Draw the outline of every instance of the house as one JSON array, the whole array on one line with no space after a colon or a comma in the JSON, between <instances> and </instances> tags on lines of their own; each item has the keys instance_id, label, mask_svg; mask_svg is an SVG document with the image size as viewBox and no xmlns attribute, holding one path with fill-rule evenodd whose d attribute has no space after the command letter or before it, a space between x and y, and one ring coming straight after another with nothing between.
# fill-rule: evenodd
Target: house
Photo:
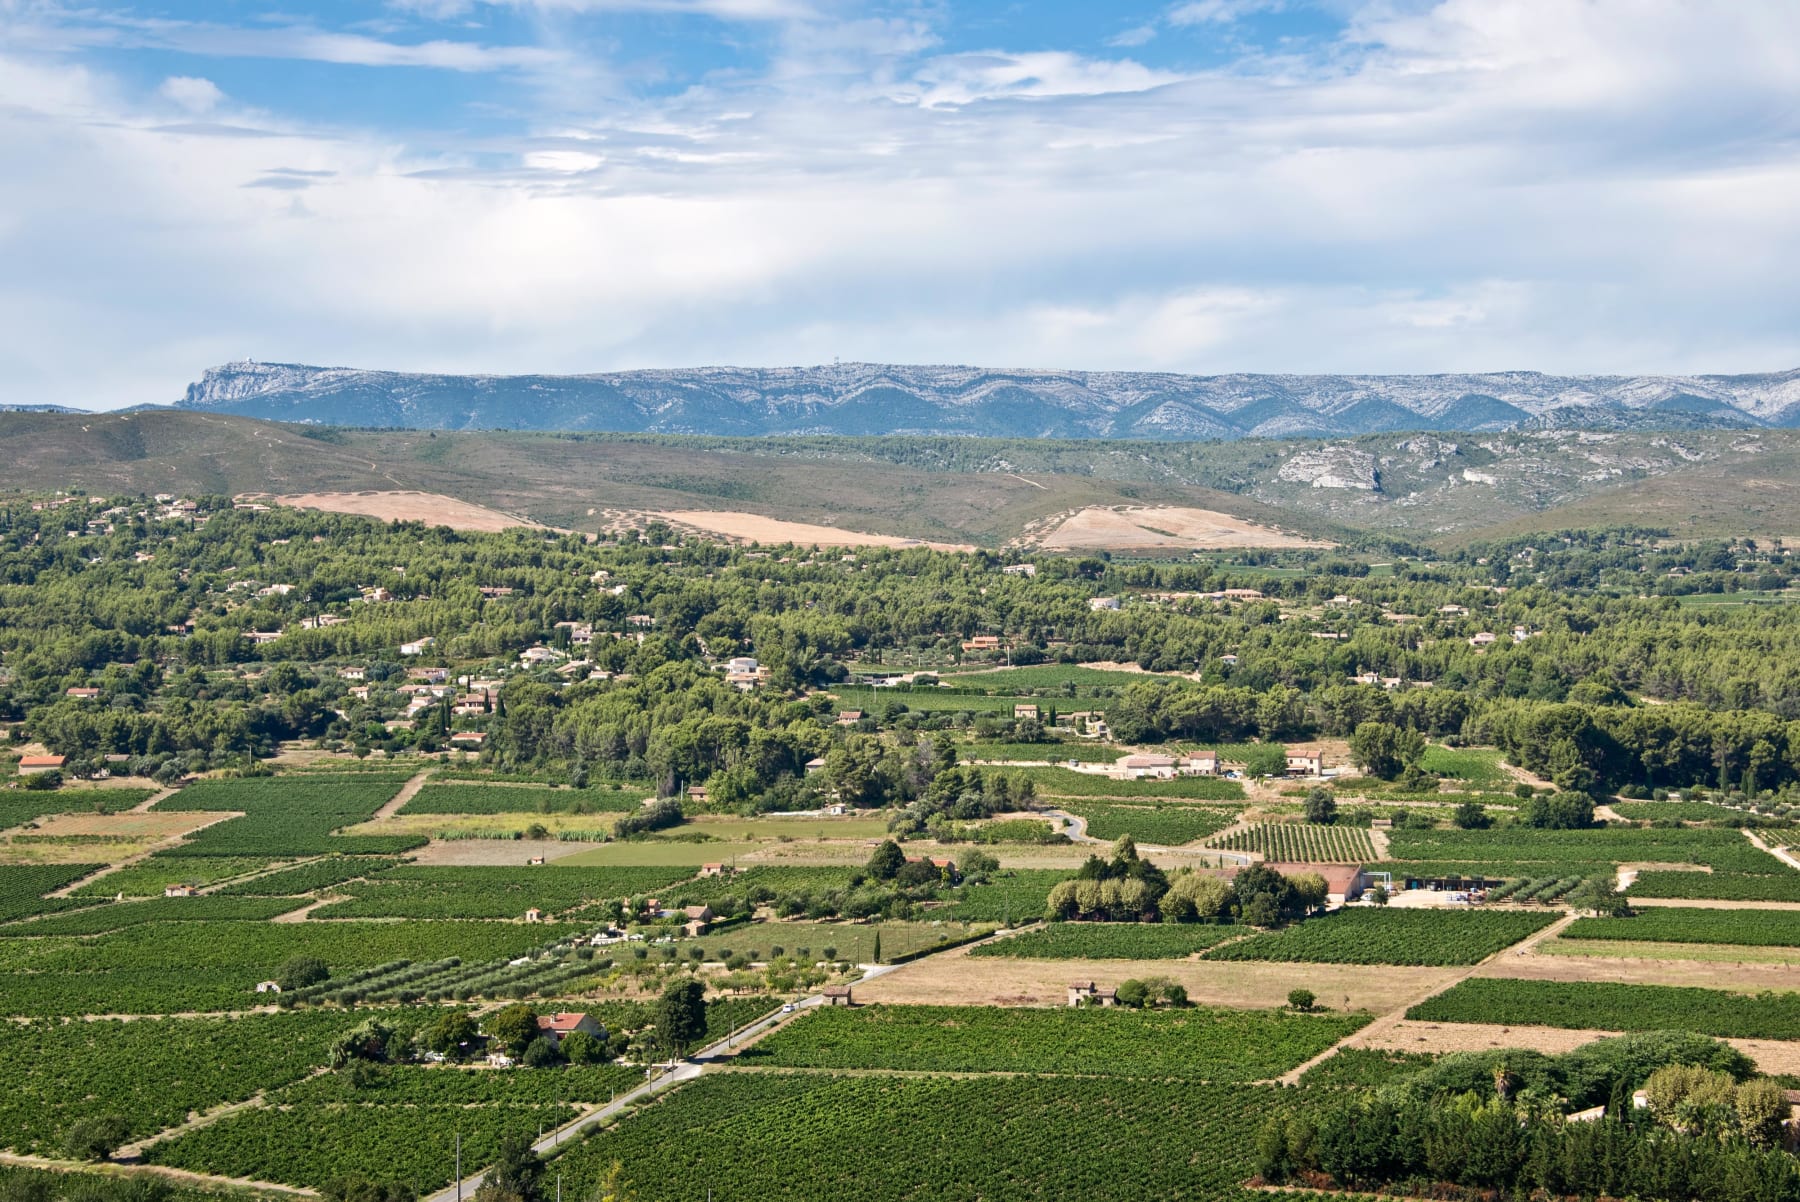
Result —
<instances>
[{"instance_id":1,"label":"house","mask_svg":"<svg viewBox=\"0 0 1800 1202\"><path fill-rule=\"evenodd\" d=\"M492 599L513 596L514 588L507 586L480 586L479 591L484 598Z\"/></svg>"},{"instance_id":2,"label":"house","mask_svg":"<svg viewBox=\"0 0 1800 1202\"><path fill-rule=\"evenodd\" d=\"M1108 987L1102 988L1092 981L1079 981L1068 984L1068 1006L1075 1007L1085 1004L1109 1007L1116 1005L1116 989Z\"/></svg>"},{"instance_id":3,"label":"house","mask_svg":"<svg viewBox=\"0 0 1800 1202\"><path fill-rule=\"evenodd\" d=\"M514 1064L513 1058L505 1053L497 1052L490 1052L486 1058L486 1062L490 1068L511 1068Z\"/></svg>"},{"instance_id":4,"label":"house","mask_svg":"<svg viewBox=\"0 0 1800 1202\"><path fill-rule=\"evenodd\" d=\"M961 648L964 652L977 651L992 651L1001 649L1001 641L999 637L988 635L981 635L962 641Z\"/></svg>"},{"instance_id":5,"label":"house","mask_svg":"<svg viewBox=\"0 0 1800 1202\"><path fill-rule=\"evenodd\" d=\"M720 862L702 864L699 876L703 878L716 877L722 877L728 874L729 870L725 864Z\"/></svg>"},{"instance_id":6,"label":"house","mask_svg":"<svg viewBox=\"0 0 1800 1202\"><path fill-rule=\"evenodd\" d=\"M1497 637L1494 633L1487 631L1482 631L1470 637L1468 641L1472 647L1484 647L1492 645L1497 641Z\"/></svg>"},{"instance_id":7,"label":"house","mask_svg":"<svg viewBox=\"0 0 1800 1202\"><path fill-rule=\"evenodd\" d=\"M1438 608L1437 612L1442 615L1449 616L1467 616L1469 612L1467 608L1463 606L1454 604L1446 604Z\"/></svg>"},{"instance_id":8,"label":"house","mask_svg":"<svg viewBox=\"0 0 1800 1202\"><path fill-rule=\"evenodd\" d=\"M1324 771L1323 754L1318 752L1308 753L1298 753L1290 751L1287 756L1287 764L1286 773L1291 776L1308 776L1315 777L1322 776Z\"/></svg>"},{"instance_id":9,"label":"house","mask_svg":"<svg viewBox=\"0 0 1800 1202\"><path fill-rule=\"evenodd\" d=\"M452 746L465 749L479 749L485 741L485 732L473 731L460 731L451 735L449 741Z\"/></svg>"},{"instance_id":10,"label":"house","mask_svg":"<svg viewBox=\"0 0 1800 1202\"><path fill-rule=\"evenodd\" d=\"M1024 564L1008 565L1002 568L1004 574L1027 577L1035 577L1037 570L1036 564Z\"/></svg>"},{"instance_id":11,"label":"house","mask_svg":"<svg viewBox=\"0 0 1800 1202\"><path fill-rule=\"evenodd\" d=\"M932 857L910 856L905 858L906 863L928 863L938 870L943 879L952 884L957 883L960 878L957 868L953 860L945 857Z\"/></svg>"},{"instance_id":12,"label":"house","mask_svg":"<svg viewBox=\"0 0 1800 1202\"><path fill-rule=\"evenodd\" d=\"M688 920L708 924L715 920L716 914L706 905L690 905L683 908L682 913Z\"/></svg>"},{"instance_id":13,"label":"house","mask_svg":"<svg viewBox=\"0 0 1800 1202\"><path fill-rule=\"evenodd\" d=\"M276 641L282 637L283 631L263 631L254 630L244 632L242 637L255 645L265 645Z\"/></svg>"},{"instance_id":14,"label":"house","mask_svg":"<svg viewBox=\"0 0 1800 1202\"><path fill-rule=\"evenodd\" d=\"M1174 757L1160 754L1139 753L1125 756L1115 764L1114 774L1124 779L1140 779L1147 778L1170 779L1175 775L1176 761Z\"/></svg>"},{"instance_id":15,"label":"house","mask_svg":"<svg viewBox=\"0 0 1800 1202\"><path fill-rule=\"evenodd\" d=\"M854 726L860 722L864 716L863 712L859 710L848 710L839 712L836 722L837 726Z\"/></svg>"},{"instance_id":16,"label":"house","mask_svg":"<svg viewBox=\"0 0 1800 1202\"><path fill-rule=\"evenodd\" d=\"M688 801L697 805L703 805L707 803L709 794L706 787L701 784L687 787L686 794Z\"/></svg>"},{"instance_id":17,"label":"house","mask_svg":"<svg viewBox=\"0 0 1800 1202\"><path fill-rule=\"evenodd\" d=\"M440 667L415 667L407 670L407 676L409 680L435 685L447 683L448 677L448 670Z\"/></svg>"},{"instance_id":18,"label":"house","mask_svg":"<svg viewBox=\"0 0 1800 1202\"><path fill-rule=\"evenodd\" d=\"M543 919L543 913L540 908L533 907L527 909L524 914L524 921L528 923L540 923Z\"/></svg>"},{"instance_id":19,"label":"house","mask_svg":"<svg viewBox=\"0 0 1800 1202\"><path fill-rule=\"evenodd\" d=\"M542 855L528 857L527 866L543 866L546 862L546 857Z\"/></svg>"},{"instance_id":20,"label":"house","mask_svg":"<svg viewBox=\"0 0 1800 1202\"><path fill-rule=\"evenodd\" d=\"M1239 662L1239 656L1234 653L1227 653L1219 656L1220 662L1228 666L1236 666Z\"/></svg>"},{"instance_id":21,"label":"house","mask_svg":"<svg viewBox=\"0 0 1800 1202\"><path fill-rule=\"evenodd\" d=\"M71 699L90 700L99 698L101 694L101 689L93 687L73 687L65 689L65 695Z\"/></svg>"},{"instance_id":22,"label":"house","mask_svg":"<svg viewBox=\"0 0 1800 1202\"><path fill-rule=\"evenodd\" d=\"M1201 752L1181 757L1177 766L1177 774L1185 776L1217 776L1219 769L1219 762L1216 752Z\"/></svg>"},{"instance_id":23,"label":"house","mask_svg":"<svg viewBox=\"0 0 1800 1202\"><path fill-rule=\"evenodd\" d=\"M529 665L538 665L554 662L565 658L562 654L544 646L538 645L527 649L519 655L521 661Z\"/></svg>"},{"instance_id":24,"label":"house","mask_svg":"<svg viewBox=\"0 0 1800 1202\"><path fill-rule=\"evenodd\" d=\"M17 767L17 775L24 776L62 770L66 762L66 757L59 755L30 755L20 758Z\"/></svg>"},{"instance_id":25,"label":"house","mask_svg":"<svg viewBox=\"0 0 1800 1202\"><path fill-rule=\"evenodd\" d=\"M191 884L178 883L167 885L164 891L164 896L170 898L181 898L196 897L200 895L198 887Z\"/></svg>"},{"instance_id":26,"label":"house","mask_svg":"<svg viewBox=\"0 0 1800 1202\"><path fill-rule=\"evenodd\" d=\"M655 623L655 618L649 615L641 614L636 614L626 617L626 623L632 626L642 628L652 627Z\"/></svg>"},{"instance_id":27,"label":"house","mask_svg":"<svg viewBox=\"0 0 1800 1202\"><path fill-rule=\"evenodd\" d=\"M823 769L826 765L826 761L822 758L815 757L807 762L804 767L808 775Z\"/></svg>"},{"instance_id":28,"label":"house","mask_svg":"<svg viewBox=\"0 0 1800 1202\"><path fill-rule=\"evenodd\" d=\"M825 1006L843 1006L848 1007L853 1005L852 987L848 985L834 985L826 987L822 992Z\"/></svg>"},{"instance_id":29,"label":"house","mask_svg":"<svg viewBox=\"0 0 1800 1202\"><path fill-rule=\"evenodd\" d=\"M580 1012L560 1012L554 1014L538 1016L537 1023L540 1035L554 1046L560 1047L562 1040L574 1033L579 1032L604 1041L607 1030L589 1014Z\"/></svg>"},{"instance_id":30,"label":"house","mask_svg":"<svg viewBox=\"0 0 1800 1202\"><path fill-rule=\"evenodd\" d=\"M404 656L415 656L422 655L435 644L435 638L428 636L419 640L401 644L398 651Z\"/></svg>"},{"instance_id":31,"label":"house","mask_svg":"<svg viewBox=\"0 0 1800 1202\"><path fill-rule=\"evenodd\" d=\"M366 669L362 667L348 666L339 669L338 673L339 677L346 680L361 681L366 679Z\"/></svg>"},{"instance_id":32,"label":"house","mask_svg":"<svg viewBox=\"0 0 1800 1202\"><path fill-rule=\"evenodd\" d=\"M1013 717L1015 721L1024 720L1036 721L1040 719L1040 711L1038 705L1031 703L1016 703L1013 708Z\"/></svg>"},{"instance_id":33,"label":"house","mask_svg":"<svg viewBox=\"0 0 1800 1202\"><path fill-rule=\"evenodd\" d=\"M278 994L282 992L282 988L278 982L274 980L265 980L255 985L255 992L259 994L270 993L274 993Z\"/></svg>"},{"instance_id":34,"label":"house","mask_svg":"<svg viewBox=\"0 0 1800 1202\"><path fill-rule=\"evenodd\" d=\"M1088 604L1091 611L1117 611L1122 607L1119 599L1115 597L1096 597L1089 599Z\"/></svg>"}]
</instances>

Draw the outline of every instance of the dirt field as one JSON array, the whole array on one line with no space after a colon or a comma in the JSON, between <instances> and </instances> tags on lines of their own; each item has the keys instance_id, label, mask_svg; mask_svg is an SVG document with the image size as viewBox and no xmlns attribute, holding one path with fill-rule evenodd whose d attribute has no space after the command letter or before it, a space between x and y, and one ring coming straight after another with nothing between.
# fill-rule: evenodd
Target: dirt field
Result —
<instances>
[{"instance_id":1,"label":"dirt field","mask_svg":"<svg viewBox=\"0 0 1800 1202\"><path fill-rule=\"evenodd\" d=\"M224 815L213 812L138 812L129 811L106 815L83 813L60 815L40 819L31 834L42 836L101 836L125 839L159 839L177 836L220 821Z\"/></svg>"},{"instance_id":2,"label":"dirt field","mask_svg":"<svg viewBox=\"0 0 1800 1202\"><path fill-rule=\"evenodd\" d=\"M959 950L912 963L857 988L858 1001L906 1004L986 1004L1006 1006L1056 1006L1065 1004L1068 982L1089 979L1112 985L1131 977L1166 976L1184 985L1195 1004L1245 1008L1264 1008L1284 1005L1289 991L1300 986L1315 991L1321 1004L1336 1010L1388 1011L1407 1004L1429 990L1454 978L1458 971L1442 969L1157 960L1153 961L1085 960L1030 961L970 956Z\"/></svg>"},{"instance_id":3,"label":"dirt field","mask_svg":"<svg viewBox=\"0 0 1800 1202\"><path fill-rule=\"evenodd\" d=\"M1404 1020L1378 1028L1368 1028L1346 1040L1343 1046L1434 1053L1482 1051L1494 1048L1523 1048L1549 1054L1561 1054L1616 1033L1604 1031L1478 1024L1443 1024ZM1800 1072L1800 1043L1752 1039L1730 1039L1725 1041L1751 1057L1761 1071L1773 1074Z\"/></svg>"},{"instance_id":4,"label":"dirt field","mask_svg":"<svg viewBox=\"0 0 1800 1202\"><path fill-rule=\"evenodd\" d=\"M1330 545L1286 534L1273 528L1215 511L1176 507L1090 507L1075 512L1031 541L1047 550L1100 549L1125 551L1257 548L1298 548Z\"/></svg>"},{"instance_id":5,"label":"dirt field","mask_svg":"<svg viewBox=\"0 0 1800 1202\"><path fill-rule=\"evenodd\" d=\"M1800 963L1755 962L1755 949L1746 949L1750 953L1743 962L1729 963L1688 959L1661 959L1568 955L1504 954L1482 968L1478 975L1484 977L1551 981L1590 981L1658 985L1689 986L1754 993L1765 990L1800 991Z\"/></svg>"},{"instance_id":6,"label":"dirt field","mask_svg":"<svg viewBox=\"0 0 1800 1202\"><path fill-rule=\"evenodd\" d=\"M667 511L650 514L674 525L736 541L774 544L790 542L799 545L815 545L823 547L925 547L948 551L973 551L973 545L929 542L916 539L864 533L827 526L785 521L751 513L731 511Z\"/></svg>"},{"instance_id":7,"label":"dirt field","mask_svg":"<svg viewBox=\"0 0 1800 1202\"><path fill-rule=\"evenodd\" d=\"M413 491L366 491L346 493L311 493L279 496L272 499L282 504L337 513L359 514L390 521L422 521L430 525L448 526L454 529L479 532L494 532L515 527L541 527L540 523L446 496Z\"/></svg>"}]
</instances>

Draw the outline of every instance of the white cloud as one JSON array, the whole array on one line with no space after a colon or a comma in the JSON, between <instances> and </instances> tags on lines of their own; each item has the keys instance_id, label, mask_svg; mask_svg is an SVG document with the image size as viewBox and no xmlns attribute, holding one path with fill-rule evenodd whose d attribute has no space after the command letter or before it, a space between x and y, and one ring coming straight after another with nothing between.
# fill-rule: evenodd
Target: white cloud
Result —
<instances>
[{"instance_id":1,"label":"white cloud","mask_svg":"<svg viewBox=\"0 0 1800 1202\"><path fill-rule=\"evenodd\" d=\"M1175 26L1188 26L1210 24L1231 24L1255 13L1280 11L1285 7L1284 0L1189 0L1172 8L1166 18Z\"/></svg>"},{"instance_id":2,"label":"white cloud","mask_svg":"<svg viewBox=\"0 0 1800 1202\"><path fill-rule=\"evenodd\" d=\"M1159 32L1154 24L1142 24L1125 30L1106 39L1106 44L1113 47L1128 48L1145 45L1154 40Z\"/></svg>"},{"instance_id":3,"label":"white cloud","mask_svg":"<svg viewBox=\"0 0 1800 1202\"><path fill-rule=\"evenodd\" d=\"M1247 57L1224 69L1184 73L1054 51L939 54L929 24L803 24L781 32L767 72L714 74L683 90L558 109L522 135L420 145L389 133L310 128L289 116L257 115L254 137L225 137L219 112L171 126L168 94L148 99L66 50L14 49L0 22L0 322L0 400L108 404L172 399L206 363L240 357L462 370L574 371L657 364L818 362L846 358L1184 370L1763 370L1800 364L1800 305L1791 280L1800 240L1800 6L1777 0L1445 0L1426 9L1372 11L1319 60ZM573 51L518 46L566 62Z\"/></svg>"},{"instance_id":4,"label":"white cloud","mask_svg":"<svg viewBox=\"0 0 1800 1202\"><path fill-rule=\"evenodd\" d=\"M202 77L172 76L165 79L158 89L158 93L189 113L202 114L212 112L224 98L224 93L211 81Z\"/></svg>"}]
</instances>

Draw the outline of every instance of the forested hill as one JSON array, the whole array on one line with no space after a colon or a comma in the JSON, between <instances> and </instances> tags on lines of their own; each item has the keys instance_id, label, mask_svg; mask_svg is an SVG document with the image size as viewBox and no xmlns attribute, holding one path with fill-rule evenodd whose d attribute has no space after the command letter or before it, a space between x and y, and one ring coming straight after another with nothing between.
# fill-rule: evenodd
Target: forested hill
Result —
<instances>
[{"instance_id":1,"label":"forested hill","mask_svg":"<svg viewBox=\"0 0 1800 1202\"><path fill-rule=\"evenodd\" d=\"M853 363L791 368L692 368L565 376L448 375L241 362L209 369L178 404L183 408L285 421L438 429L592 430L739 435L800 434L947 434L1010 438L1231 439L1245 437L1342 436L1384 431L1484 431L1575 428L1683 430L1800 425L1800 370L1752 375L1670 376L1555 376L1532 372L1400 376L1184 375L1165 373L1021 370Z\"/></svg>"}]
</instances>

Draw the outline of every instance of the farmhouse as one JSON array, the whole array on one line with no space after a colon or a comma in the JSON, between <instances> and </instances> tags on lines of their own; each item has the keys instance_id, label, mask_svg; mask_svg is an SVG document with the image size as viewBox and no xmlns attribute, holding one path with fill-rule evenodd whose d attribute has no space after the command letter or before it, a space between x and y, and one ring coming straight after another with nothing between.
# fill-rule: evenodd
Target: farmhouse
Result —
<instances>
[{"instance_id":1,"label":"farmhouse","mask_svg":"<svg viewBox=\"0 0 1800 1202\"><path fill-rule=\"evenodd\" d=\"M863 711L857 710L848 710L839 712L836 722L837 726L853 726L859 723L864 717Z\"/></svg>"},{"instance_id":2,"label":"farmhouse","mask_svg":"<svg viewBox=\"0 0 1800 1202\"><path fill-rule=\"evenodd\" d=\"M1040 719L1039 707L1032 703L1016 703L1013 708L1013 720L1029 720L1036 721Z\"/></svg>"},{"instance_id":3,"label":"farmhouse","mask_svg":"<svg viewBox=\"0 0 1800 1202\"><path fill-rule=\"evenodd\" d=\"M1208 751L1182 757L1177 766L1177 774L1187 776L1217 776L1219 768L1217 753Z\"/></svg>"},{"instance_id":4,"label":"farmhouse","mask_svg":"<svg viewBox=\"0 0 1800 1202\"><path fill-rule=\"evenodd\" d=\"M1268 863L1264 866L1288 876L1303 874L1313 874L1325 878L1328 902L1339 905L1355 900L1361 896L1367 884L1363 867L1357 864L1290 863Z\"/></svg>"},{"instance_id":5,"label":"farmhouse","mask_svg":"<svg viewBox=\"0 0 1800 1202\"><path fill-rule=\"evenodd\" d=\"M554 1046L560 1047L562 1040L577 1031L597 1039L605 1039L607 1030L589 1014L580 1012L560 1012L555 1014L538 1016L537 1023L540 1035Z\"/></svg>"},{"instance_id":6,"label":"farmhouse","mask_svg":"<svg viewBox=\"0 0 1800 1202\"><path fill-rule=\"evenodd\" d=\"M1095 597L1088 600L1090 611L1118 611L1121 607L1121 601L1116 597Z\"/></svg>"},{"instance_id":7,"label":"farmhouse","mask_svg":"<svg viewBox=\"0 0 1800 1202\"><path fill-rule=\"evenodd\" d=\"M479 749L485 740L485 733L476 731L460 731L451 735L449 741L452 746L467 749Z\"/></svg>"},{"instance_id":8,"label":"farmhouse","mask_svg":"<svg viewBox=\"0 0 1800 1202\"><path fill-rule=\"evenodd\" d=\"M834 985L825 987L822 994L826 1006L843 1006L848 1007L853 1005L852 987L848 985Z\"/></svg>"},{"instance_id":9,"label":"farmhouse","mask_svg":"<svg viewBox=\"0 0 1800 1202\"><path fill-rule=\"evenodd\" d=\"M1116 989L1109 987L1099 987L1094 981L1085 981L1073 982L1068 985L1068 1006L1075 1007L1085 1004L1109 1007L1116 1005L1117 999Z\"/></svg>"},{"instance_id":10,"label":"farmhouse","mask_svg":"<svg viewBox=\"0 0 1800 1202\"><path fill-rule=\"evenodd\" d=\"M1169 779L1175 777L1176 761L1174 757L1162 754L1140 753L1123 757L1117 764L1113 774L1124 779L1142 779L1146 778Z\"/></svg>"},{"instance_id":11,"label":"farmhouse","mask_svg":"<svg viewBox=\"0 0 1800 1202\"><path fill-rule=\"evenodd\" d=\"M61 755L29 755L21 758L18 763L17 772L20 776L32 775L59 770L65 766L66 758Z\"/></svg>"},{"instance_id":12,"label":"farmhouse","mask_svg":"<svg viewBox=\"0 0 1800 1202\"><path fill-rule=\"evenodd\" d=\"M1315 777L1323 775L1324 769L1323 753L1317 752L1305 753L1290 751L1287 756L1286 774L1292 776L1310 776Z\"/></svg>"},{"instance_id":13,"label":"farmhouse","mask_svg":"<svg viewBox=\"0 0 1800 1202\"><path fill-rule=\"evenodd\" d=\"M200 895L198 887L191 884L179 883L166 886L164 892L164 897L175 898L181 898L196 897Z\"/></svg>"},{"instance_id":14,"label":"farmhouse","mask_svg":"<svg viewBox=\"0 0 1800 1202\"><path fill-rule=\"evenodd\" d=\"M65 690L65 695L71 699L86 700L97 699L101 694L101 689L92 687L72 687Z\"/></svg>"},{"instance_id":15,"label":"farmhouse","mask_svg":"<svg viewBox=\"0 0 1800 1202\"><path fill-rule=\"evenodd\" d=\"M524 921L528 923L537 923L543 921L543 913L540 908L533 907L527 909L524 914Z\"/></svg>"},{"instance_id":16,"label":"farmhouse","mask_svg":"<svg viewBox=\"0 0 1800 1202\"><path fill-rule=\"evenodd\" d=\"M961 645L962 651L988 651L1001 649L1001 639L997 636L981 635L963 641Z\"/></svg>"}]
</instances>

